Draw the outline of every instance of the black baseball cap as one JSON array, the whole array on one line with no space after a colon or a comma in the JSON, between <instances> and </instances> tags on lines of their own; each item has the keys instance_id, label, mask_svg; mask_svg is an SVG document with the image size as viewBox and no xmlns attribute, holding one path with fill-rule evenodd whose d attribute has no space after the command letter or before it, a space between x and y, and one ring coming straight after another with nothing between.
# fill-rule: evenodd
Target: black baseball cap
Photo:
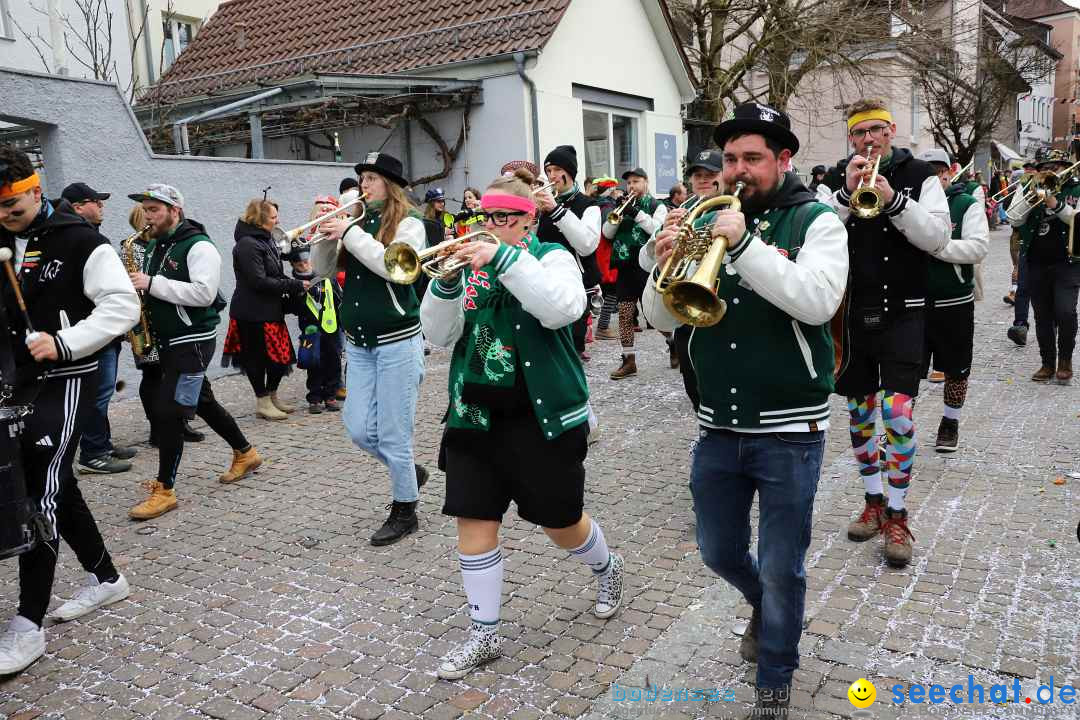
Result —
<instances>
[{"instance_id":1,"label":"black baseball cap","mask_svg":"<svg viewBox=\"0 0 1080 720\"><path fill-rule=\"evenodd\" d=\"M103 193L96 191L86 184L81 182L69 184L62 192L60 197L72 204L93 201L101 201L109 199L111 195L110 193Z\"/></svg>"},{"instance_id":2,"label":"black baseball cap","mask_svg":"<svg viewBox=\"0 0 1080 720\"><path fill-rule=\"evenodd\" d=\"M703 169L709 172L723 172L723 155L721 151L714 149L700 151L694 160L689 165L687 169L688 174L692 174L695 169Z\"/></svg>"}]
</instances>

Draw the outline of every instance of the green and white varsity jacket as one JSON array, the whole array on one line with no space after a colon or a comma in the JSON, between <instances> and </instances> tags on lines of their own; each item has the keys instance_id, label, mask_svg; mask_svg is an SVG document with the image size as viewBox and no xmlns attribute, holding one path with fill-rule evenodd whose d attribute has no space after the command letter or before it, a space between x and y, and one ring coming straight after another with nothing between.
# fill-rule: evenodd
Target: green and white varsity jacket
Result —
<instances>
[{"instance_id":1,"label":"green and white varsity jacket","mask_svg":"<svg viewBox=\"0 0 1080 720\"><path fill-rule=\"evenodd\" d=\"M703 427L751 433L816 431L828 428L829 396L834 387L834 352L829 325L844 295L848 273L847 231L836 213L816 199L790 172L767 210L746 216L747 231L726 257L719 278L718 294L727 304L727 313L717 325L693 329L688 350L700 391L699 421ZM646 318L658 330L667 331L678 325L650 280L642 297ZM699 227L712 223L712 212L699 219ZM798 213L802 232L792 225Z\"/></svg>"},{"instance_id":2,"label":"green and white varsity jacket","mask_svg":"<svg viewBox=\"0 0 1080 720\"><path fill-rule=\"evenodd\" d=\"M974 265L985 257L989 249L989 227L983 204L976 198L966 192L964 183L956 183L946 190L952 226L950 243L936 254L932 254L929 262L927 287L928 297L935 307L947 307L974 302Z\"/></svg>"}]
</instances>

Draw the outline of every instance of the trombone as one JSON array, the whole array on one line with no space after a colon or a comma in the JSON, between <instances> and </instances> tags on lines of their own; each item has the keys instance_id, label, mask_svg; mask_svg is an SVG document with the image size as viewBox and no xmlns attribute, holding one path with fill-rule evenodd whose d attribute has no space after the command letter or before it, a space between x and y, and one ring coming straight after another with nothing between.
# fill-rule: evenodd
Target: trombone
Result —
<instances>
[{"instance_id":1,"label":"trombone","mask_svg":"<svg viewBox=\"0 0 1080 720\"><path fill-rule=\"evenodd\" d=\"M1006 216L1009 221L1018 221L1031 210L1044 203L1048 194L1056 194L1070 175L1080 166L1079 160L1068 167L1056 172L1047 171L1036 173L1025 189L1021 203L1013 203L1006 211ZM1023 206L1023 213L1015 213L1013 209L1019 206Z\"/></svg>"},{"instance_id":2,"label":"trombone","mask_svg":"<svg viewBox=\"0 0 1080 720\"><path fill-rule=\"evenodd\" d=\"M285 233L286 237L293 248L304 248L327 239L326 235L322 233L315 233L305 240L301 237L305 231L339 215L343 212L358 204L360 205L360 214L349 223L349 228L363 220L366 215L366 206L367 195L363 194L358 197L346 203L338 208Z\"/></svg>"},{"instance_id":3,"label":"trombone","mask_svg":"<svg viewBox=\"0 0 1080 720\"><path fill-rule=\"evenodd\" d=\"M732 194L712 196L697 203L680 223L672 251L655 281L655 288L662 295L664 304L668 311L683 323L698 327L707 327L717 324L726 312L726 302L718 297L716 288L723 259L729 244L729 239L723 236L712 238L709 227L694 229L694 222L705 212L715 209L741 210L739 197L746 184L738 181ZM691 266L696 262L698 267L687 280Z\"/></svg>"},{"instance_id":4,"label":"trombone","mask_svg":"<svg viewBox=\"0 0 1080 720\"><path fill-rule=\"evenodd\" d=\"M961 168L954 174L950 180L950 184L956 183L959 180L970 170L972 169L974 164L973 158L968 164Z\"/></svg>"},{"instance_id":5,"label":"trombone","mask_svg":"<svg viewBox=\"0 0 1080 720\"><path fill-rule=\"evenodd\" d=\"M404 242L394 242L388 245L384 254L384 265L390 281L399 284L410 284L416 281L422 271L433 279L445 279L453 276L471 263L467 260L457 259L453 257L456 252L470 242L479 241L493 243L499 243L498 239L492 233L482 230L478 230L459 237L445 240L431 247L418 252L410 245Z\"/></svg>"},{"instance_id":6,"label":"trombone","mask_svg":"<svg viewBox=\"0 0 1080 720\"><path fill-rule=\"evenodd\" d=\"M1030 177L1026 178L1022 176L1008 184L1006 187L993 194L989 199L990 202L1001 202L1007 197L1015 192L1016 185L1025 190L1030 179Z\"/></svg>"},{"instance_id":7,"label":"trombone","mask_svg":"<svg viewBox=\"0 0 1080 720\"><path fill-rule=\"evenodd\" d=\"M881 158L880 152L874 160L871 174L869 180L864 177L852 194L849 203L851 211L857 217L864 220L876 218L883 208L884 203L880 192L876 187L876 182L880 166ZM875 150L874 146L870 147L870 154Z\"/></svg>"},{"instance_id":8,"label":"trombone","mask_svg":"<svg viewBox=\"0 0 1080 720\"><path fill-rule=\"evenodd\" d=\"M638 198L638 194L632 191L628 193L625 201L607 216L607 223L614 225L618 225L622 222L624 214L628 209Z\"/></svg>"},{"instance_id":9,"label":"trombone","mask_svg":"<svg viewBox=\"0 0 1080 720\"><path fill-rule=\"evenodd\" d=\"M532 194L536 195L549 190L553 189L556 185L555 181L550 181L543 185L536 188L532 190Z\"/></svg>"}]
</instances>

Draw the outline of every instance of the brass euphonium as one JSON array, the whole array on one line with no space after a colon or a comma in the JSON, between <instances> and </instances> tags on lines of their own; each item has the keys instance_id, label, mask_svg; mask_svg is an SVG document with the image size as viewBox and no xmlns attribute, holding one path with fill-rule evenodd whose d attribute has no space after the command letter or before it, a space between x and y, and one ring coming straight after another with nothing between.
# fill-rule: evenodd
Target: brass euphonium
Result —
<instances>
[{"instance_id":1,"label":"brass euphonium","mask_svg":"<svg viewBox=\"0 0 1080 720\"><path fill-rule=\"evenodd\" d=\"M871 175L869 180L863 178L851 196L849 204L851 212L861 219L872 219L878 216L884 207L884 203L880 191L876 188L876 184L882 155L878 153L873 163ZM875 149L872 145L869 151L871 155Z\"/></svg>"},{"instance_id":2,"label":"brass euphonium","mask_svg":"<svg viewBox=\"0 0 1080 720\"><path fill-rule=\"evenodd\" d=\"M138 323L129 331L128 336L135 356L141 358L152 350L154 344L141 293L139 293L140 303L140 313ZM131 235L121 242L122 258L127 273L134 273L142 271L135 258L134 244L141 237L145 236L153 226L149 224Z\"/></svg>"},{"instance_id":3,"label":"brass euphonium","mask_svg":"<svg viewBox=\"0 0 1080 720\"><path fill-rule=\"evenodd\" d=\"M391 282L399 284L410 284L416 281L422 271L433 279L441 279L451 277L467 266L469 262L453 258L454 253L466 244L475 241L498 243L498 239L491 233L483 230L478 230L459 237L446 240L419 252L407 243L401 242L394 242L387 246L384 255L384 264Z\"/></svg>"},{"instance_id":4,"label":"brass euphonium","mask_svg":"<svg viewBox=\"0 0 1080 720\"><path fill-rule=\"evenodd\" d=\"M719 322L726 312L726 302L718 297L716 288L723 260L730 240L723 236L712 238L709 226L695 230L694 223L702 214L715 209L741 210L739 196L746 184L738 181L732 194L714 196L698 202L680 223L671 254L656 279L655 285L668 311L683 323L698 327L709 327ZM695 262L696 268L691 277L686 277Z\"/></svg>"}]
</instances>

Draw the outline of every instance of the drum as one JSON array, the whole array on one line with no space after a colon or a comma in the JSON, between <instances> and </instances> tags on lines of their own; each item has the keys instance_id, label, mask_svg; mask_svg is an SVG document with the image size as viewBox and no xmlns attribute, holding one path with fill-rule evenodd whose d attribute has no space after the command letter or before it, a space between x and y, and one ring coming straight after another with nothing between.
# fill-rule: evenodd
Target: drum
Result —
<instances>
[{"instance_id":1,"label":"drum","mask_svg":"<svg viewBox=\"0 0 1080 720\"><path fill-rule=\"evenodd\" d=\"M44 518L27 494L21 459L21 436L24 428L23 419L32 411L29 406L0 407L0 559L28 552L45 533Z\"/></svg>"}]
</instances>

